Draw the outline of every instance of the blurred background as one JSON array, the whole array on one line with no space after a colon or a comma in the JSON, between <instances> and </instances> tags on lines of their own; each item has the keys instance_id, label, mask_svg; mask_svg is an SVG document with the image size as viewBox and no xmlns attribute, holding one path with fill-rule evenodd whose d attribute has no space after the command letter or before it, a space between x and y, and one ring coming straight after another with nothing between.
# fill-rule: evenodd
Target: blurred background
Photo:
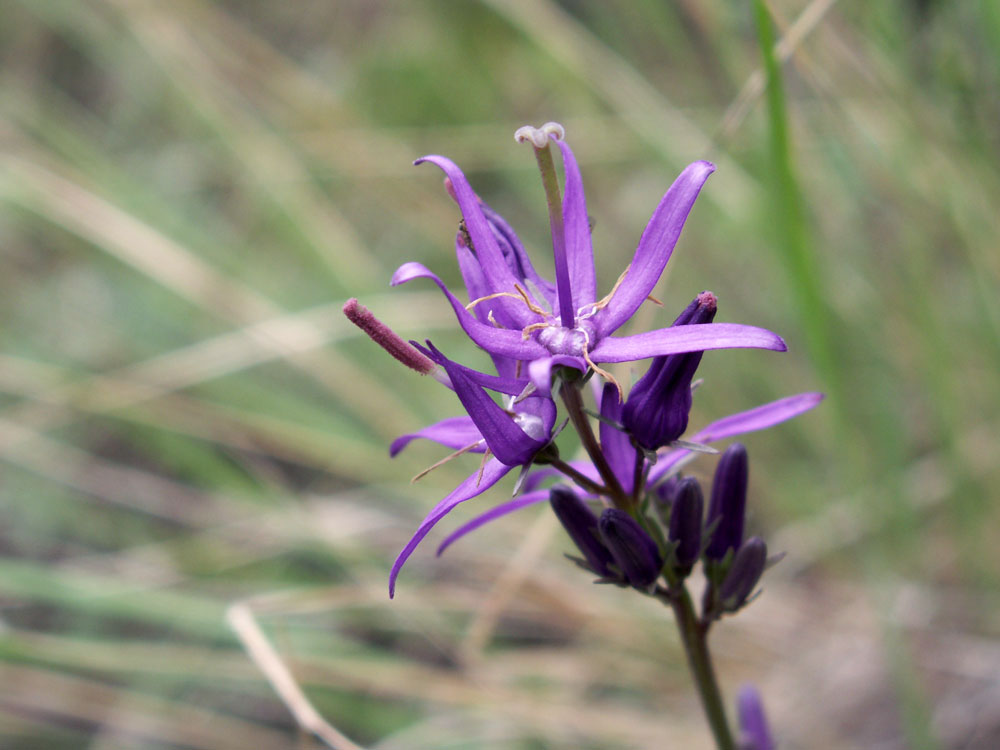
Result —
<instances>
[{"instance_id":1,"label":"blurred background","mask_svg":"<svg viewBox=\"0 0 1000 750\"><path fill-rule=\"evenodd\" d=\"M479 461L464 457L411 486L409 478L447 452L423 442L390 462L386 448L393 437L460 411L452 393L395 365L347 323L339 309L353 295L407 337L426 338L473 367L486 361L459 333L444 299L427 283L388 290L393 269L415 259L459 285L452 249L458 216L434 167L412 168L414 157L441 152L462 165L478 192L513 223L541 269L551 269L545 204L530 150L511 139L517 126L559 120L580 162L592 215L600 291L609 291L666 187L690 160L717 162L657 292L667 308L643 307L633 330L665 325L702 288L715 291L722 320L766 326L786 337L789 353L713 352L704 358L692 425L805 389L829 394L817 411L746 441L752 460L750 528L789 556L767 576L763 597L712 636L726 694L751 679L761 687L782 748L994 748L1000 745L1000 635L997 532L1000 227L1000 6L992 0L859 2L682 0L518 0L375 2L368 0L172 0L7 0L0 29L0 746L7 748L354 748L338 731L365 748L709 748L708 737L668 613L628 592L599 587L561 556L570 546L545 507L509 516L434 559L433 546L461 521L505 497L508 485L455 511L407 564L394 602L387 600L388 565L423 515ZM703 457L691 471L709 477L715 460Z\"/></svg>"}]
</instances>

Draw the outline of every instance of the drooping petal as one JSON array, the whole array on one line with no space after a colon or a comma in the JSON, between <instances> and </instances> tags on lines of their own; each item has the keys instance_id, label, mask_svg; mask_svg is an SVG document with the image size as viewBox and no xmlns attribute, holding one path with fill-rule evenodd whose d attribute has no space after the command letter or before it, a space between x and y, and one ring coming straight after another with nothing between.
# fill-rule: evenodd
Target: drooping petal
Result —
<instances>
[{"instance_id":1,"label":"drooping petal","mask_svg":"<svg viewBox=\"0 0 1000 750\"><path fill-rule=\"evenodd\" d=\"M510 471L512 467L503 464L495 459L490 459L483 469L481 476L478 470L467 478L433 508L420 524L417 530L397 557L391 569L389 580L389 593L391 599L394 595L395 585L398 574L408 558L423 539L440 520L458 505L485 492Z\"/></svg>"},{"instance_id":2,"label":"drooping petal","mask_svg":"<svg viewBox=\"0 0 1000 750\"><path fill-rule=\"evenodd\" d=\"M458 166L444 156L430 155L414 161L415 166L429 161L444 171L451 183L452 193L460 208L475 251L492 292L514 292L514 285L517 280L508 264L484 215L478 198ZM538 318L523 303L510 299L501 299L500 303L508 314L518 321L518 327L524 327Z\"/></svg>"},{"instance_id":3,"label":"drooping petal","mask_svg":"<svg viewBox=\"0 0 1000 750\"><path fill-rule=\"evenodd\" d=\"M634 474L636 459L636 450L626 433L605 421L601 421L599 427L600 445L607 460L626 493L631 493L634 485ZM600 403L600 417L621 425L623 406L616 387L610 383L606 383L603 388Z\"/></svg>"},{"instance_id":4,"label":"drooping petal","mask_svg":"<svg viewBox=\"0 0 1000 750\"><path fill-rule=\"evenodd\" d=\"M519 330L502 329L477 321L465 307L447 288L441 279L420 263L410 262L402 265L394 274L390 285L396 286L418 278L427 278L432 280L446 296L453 308L462 328L473 341L490 353L517 359L533 359L550 355L549 351L532 339L524 340Z\"/></svg>"},{"instance_id":5,"label":"drooping petal","mask_svg":"<svg viewBox=\"0 0 1000 750\"><path fill-rule=\"evenodd\" d=\"M808 392L788 397L716 420L692 435L690 439L694 442L708 443L751 432L767 429L797 416L817 406L824 399L824 393ZM669 473L679 463L691 454L691 450L678 448L661 455L650 472L648 480L650 485L654 484Z\"/></svg>"},{"instance_id":6,"label":"drooping petal","mask_svg":"<svg viewBox=\"0 0 1000 750\"><path fill-rule=\"evenodd\" d=\"M538 423L534 432L539 432L540 438L530 435L476 383L464 372L465 368L449 360L428 342L428 355L445 369L462 404L486 441L488 446L499 461L509 466L527 464L539 450L548 443L549 436L544 434L545 430L544 421L538 417L534 417Z\"/></svg>"},{"instance_id":7,"label":"drooping petal","mask_svg":"<svg viewBox=\"0 0 1000 750\"><path fill-rule=\"evenodd\" d=\"M566 248L566 255L574 308L574 313L585 305L592 304L596 299L596 284L593 251L588 213L581 175L573 153L568 144L563 140L557 140L556 144L562 153L565 177L565 193L562 206Z\"/></svg>"},{"instance_id":8,"label":"drooping petal","mask_svg":"<svg viewBox=\"0 0 1000 750\"><path fill-rule=\"evenodd\" d=\"M623 282L606 307L594 316L594 321L603 337L616 330L632 316L656 285L670 257L688 215L704 183L716 167L707 161L699 161L688 166L670 187L657 207L643 233L632 261Z\"/></svg>"},{"instance_id":9,"label":"drooping petal","mask_svg":"<svg viewBox=\"0 0 1000 750\"><path fill-rule=\"evenodd\" d=\"M689 352L733 348L754 348L785 351L787 347L779 336L768 330L747 325L724 323L710 323L671 327L624 337L609 337L602 339L590 353L591 360L601 363L634 361L656 356Z\"/></svg>"},{"instance_id":10,"label":"drooping petal","mask_svg":"<svg viewBox=\"0 0 1000 750\"><path fill-rule=\"evenodd\" d=\"M530 380L535 386L539 395L549 395L551 391L551 372L553 367L560 366L571 367L585 373L589 366L583 358L569 355L556 355L531 361L528 366L528 375Z\"/></svg>"},{"instance_id":11,"label":"drooping petal","mask_svg":"<svg viewBox=\"0 0 1000 750\"><path fill-rule=\"evenodd\" d=\"M416 439L427 439L455 450L463 448L482 439L482 435L469 416L460 416L446 419L412 433L402 435L394 440L390 447L390 456L395 457L411 442ZM469 451L480 453L485 451L485 443Z\"/></svg>"},{"instance_id":12,"label":"drooping petal","mask_svg":"<svg viewBox=\"0 0 1000 750\"><path fill-rule=\"evenodd\" d=\"M542 490L525 494L496 506L462 525L446 537L439 546L436 553L439 557L448 547L469 533L488 523L520 509L547 500L549 496L549 490Z\"/></svg>"},{"instance_id":13,"label":"drooping petal","mask_svg":"<svg viewBox=\"0 0 1000 750\"><path fill-rule=\"evenodd\" d=\"M452 366L459 369L466 377L482 387L501 393L515 396L520 395L528 384L528 380L502 377L489 375L455 363L451 362ZM414 341L409 341L411 345L435 363L440 364L437 358L443 358L442 354L431 345L429 348Z\"/></svg>"}]
</instances>

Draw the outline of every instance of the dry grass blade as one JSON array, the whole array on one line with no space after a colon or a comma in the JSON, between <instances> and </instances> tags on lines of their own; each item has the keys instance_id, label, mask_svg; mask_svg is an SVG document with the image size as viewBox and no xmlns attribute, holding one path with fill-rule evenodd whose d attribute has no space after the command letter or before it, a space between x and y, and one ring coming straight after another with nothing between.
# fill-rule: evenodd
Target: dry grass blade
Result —
<instances>
[{"instance_id":1,"label":"dry grass blade","mask_svg":"<svg viewBox=\"0 0 1000 750\"><path fill-rule=\"evenodd\" d=\"M237 635L250 657L263 673L278 695L291 712L300 727L314 735L334 750L365 750L336 729L319 714L308 699L257 623L249 606L244 603L235 603L227 611L227 622Z\"/></svg>"},{"instance_id":2,"label":"dry grass blade","mask_svg":"<svg viewBox=\"0 0 1000 750\"><path fill-rule=\"evenodd\" d=\"M804 40L821 22L838 0L813 0L803 10L783 34L774 47L775 55L780 62L785 62L793 55ZM763 94L765 83L764 71L758 68L749 76L737 95L722 117L715 140L722 142L728 142L747 116L753 104Z\"/></svg>"},{"instance_id":3,"label":"dry grass blade","mask_svg":"<svg viewBox=\"0 0 1000 750\"><path fill-rule=\"evenodd\" d=\"M695 157L713 158L726 176L727 190L706 192L706 199L718 202L731 216L740 217L747 209L749 196L755 188L754 181L740 165L715 149L703 130L684 115L634 67L603 43L578 20L549 0L483 0L491 7L518 27L544 50L589 84L611 105L621 120L673 165L680 165Z\"/></svg>"}]
</instances>

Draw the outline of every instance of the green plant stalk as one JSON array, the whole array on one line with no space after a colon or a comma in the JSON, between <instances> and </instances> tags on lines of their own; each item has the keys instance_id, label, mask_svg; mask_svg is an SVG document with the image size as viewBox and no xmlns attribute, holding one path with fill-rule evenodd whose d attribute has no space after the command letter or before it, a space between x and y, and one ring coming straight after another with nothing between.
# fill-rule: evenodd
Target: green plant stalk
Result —
<instances>
[{"instance_id":1,"label":"green plant stalk","mask_svg":"<svg viewBox=\"0 0 1000 750\"><path fill-rule=\"evenodd\" d=\"M718 750L735 750L736 747L726 715L723 701L707 645L708 625L697 618L690 595L685 585L658 592L661 598L673 608L690 669L710 728Z\"/></svg>"}]
</instances>

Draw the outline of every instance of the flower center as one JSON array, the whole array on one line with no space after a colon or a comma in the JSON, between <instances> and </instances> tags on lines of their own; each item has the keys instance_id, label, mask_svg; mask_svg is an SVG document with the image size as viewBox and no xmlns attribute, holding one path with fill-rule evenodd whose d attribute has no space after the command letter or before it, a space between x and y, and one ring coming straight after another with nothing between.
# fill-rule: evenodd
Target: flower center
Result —
<instances>
[{"instance_id":1,"label":"flower center","mask_svg":"<svg viewBox=\"0 0 1000 750\"><path fill-rule=\"evenodd\" d=\"M594 342L595 336L595 329L592 323L586 320L580 321L578 319L576 328L569 328L561 326L551 325L542 329L538 334L538 341L553 354L558 354L576 356L585 356L588 346Z\"/></svg>"}]
</instances>

